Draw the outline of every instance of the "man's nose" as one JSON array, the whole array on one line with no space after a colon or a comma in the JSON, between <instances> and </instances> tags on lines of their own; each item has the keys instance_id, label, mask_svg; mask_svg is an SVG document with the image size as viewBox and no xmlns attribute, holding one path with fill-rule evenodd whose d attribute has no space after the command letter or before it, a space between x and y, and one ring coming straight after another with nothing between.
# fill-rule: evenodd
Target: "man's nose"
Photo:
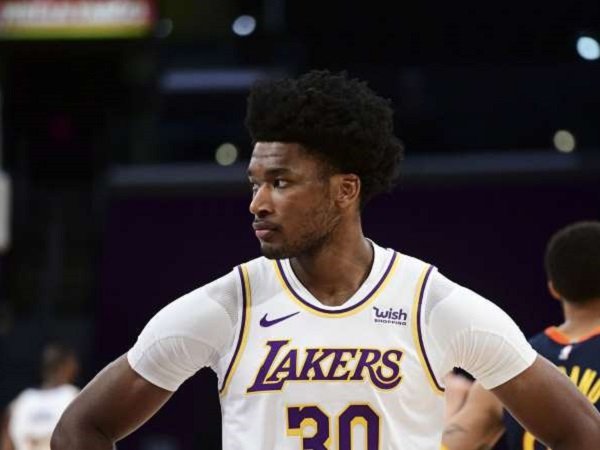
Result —
<instances>
[{"instance_id":1,"label":"man's nose","mask_svg":"<svg viewBox=\"0 0 600 450\"><path fill-rule=\"evenodd\" d=\"M254 193L252 200L249 206L249 211L254 215L258 217L264 217L272 212L272 203L271 199L270 190L267 185L261 185Z\"/></svg>"}]
</instances>

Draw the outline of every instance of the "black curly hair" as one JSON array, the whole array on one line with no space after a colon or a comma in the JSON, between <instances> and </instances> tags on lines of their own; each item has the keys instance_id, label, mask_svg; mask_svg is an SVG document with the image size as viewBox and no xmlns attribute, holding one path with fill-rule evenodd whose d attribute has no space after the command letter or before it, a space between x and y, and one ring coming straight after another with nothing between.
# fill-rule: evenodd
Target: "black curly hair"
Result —
<instances>
[{"instance_id":1,"label":"black curly hair","mask_svg":"<svg viewBox=\"0 0 600 450\"><path fill-rule=\"evenodd\" d=\"M556 232L547 245L545 256L545 266L548 279L552 281L555 288L566 301L579 303L600 298L600 222L594 221L582 221L570 225Z\"/></svg>"},{"instance_id":2,"label":"black curly hair","mask_svg":"<svg viewBox=\"0 0 600 450\"><path fill-rule=\"evenodd\" d=\"M346 72L332 73L326 70L314 70L296 79L285 78L280 80L258 82L251 90L247 105L246 126L253 142L293 142L301 144L306 150L322 158L337 173L353 173L359 176L361 183L361 207L374 196L391 189L399 174L399 165L403 155L403 144L394 136L393 123L393 111L388 100L382 98L369 88L365 82L349 78Z\"/></svg>"}]
</instances>

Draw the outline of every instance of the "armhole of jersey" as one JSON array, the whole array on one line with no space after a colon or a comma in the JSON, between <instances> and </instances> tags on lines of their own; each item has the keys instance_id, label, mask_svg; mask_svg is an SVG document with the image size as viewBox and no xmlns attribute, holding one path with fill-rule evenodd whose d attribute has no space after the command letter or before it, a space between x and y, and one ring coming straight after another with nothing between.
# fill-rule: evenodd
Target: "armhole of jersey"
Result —
<instances>
[{"instance_id":1,"label":"armhole of jersey","mask_svg":"<svg viewBox=\"0 0 600 450\"><path fill-rule=\"evenodd\" d=\"M242 315L236 343L235 350L231 359L223 380L221 388L218 390L221 396L225 394L230 380L233 375L234 374L242 354L243 354L247 339L250 317L251 295L251 290L247 266L245 264L237 267L240 280L242 296Z\"/></svg>"},{"instance_id":2,"label":"armhole of jersey","mask_svg":"<svg viewBox=\"0 0 600 450\"><path fill-rule=\"evenodd\" d=\"M412 331L414 342L421 365L428 379L430 385L435 394L441 395L444 394L444 389L437 379L433 371L425 349L423 334L423 329L422 325L424 321L424 303L425 293L434 268L432 265L426 265L419 278L416 288L412 311Z\"/></svg>"}]
</instances>

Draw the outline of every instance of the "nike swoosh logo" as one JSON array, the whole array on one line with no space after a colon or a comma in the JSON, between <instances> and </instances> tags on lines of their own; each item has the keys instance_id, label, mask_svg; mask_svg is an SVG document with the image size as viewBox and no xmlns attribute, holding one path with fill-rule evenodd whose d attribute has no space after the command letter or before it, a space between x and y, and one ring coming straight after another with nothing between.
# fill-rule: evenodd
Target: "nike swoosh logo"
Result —
<instances>
[{"instance_id":1,"label":"nike swoosh logo","mask_svg":"<svg viewBox=\"0 0 600 450\"><path fill-rule=\"evenodd\" d=\"M269 327L283 321L296 315L300 313L300 311L298 311L285 316L284 316L274 319L271 320L267 319L267 314L266 314L261 318L260 322L260 326L265 327Z\"/></svg>"}]
</instances>

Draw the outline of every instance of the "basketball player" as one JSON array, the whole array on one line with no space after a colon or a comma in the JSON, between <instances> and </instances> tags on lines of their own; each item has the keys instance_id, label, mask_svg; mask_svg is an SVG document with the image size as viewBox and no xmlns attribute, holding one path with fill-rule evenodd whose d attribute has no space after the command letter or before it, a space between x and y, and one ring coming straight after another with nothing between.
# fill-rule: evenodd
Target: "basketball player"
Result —
<instances>
[{"instance_id":1,"label":"basketball player","mask_svg":"<svg viewBox=\"0 0 600 450\"><path fill-rule=\"evenodd\" d=\"M9 406L6 427L3 434L1 450L49 450L51 435L61 415L69 403L78 395L79 389L72 384L77 376L78 364L75 353L67 347L57 344L47 344L44 349L42 355L42 385L38 388L30 388L23 391Z\"/></svg>"},{"instance_id":2,"label":"basketball player","mask_svg":"<svg viewBox=\"0 0 600 450\"><path fill-rule=\"evenodd\" d=\"M546 250L545 263L550 294L562 304L565 320L559 327L550 327L530 340L533 347L541 354L557 365L560 371L566 374L595 407L600 410L600 222L578 222L558 231L549 242ZM507 432L507 444L510 450L539 450L548 448L534 439L534 434L525 431L511 415L503 412L502 404L490 393L476 383L469 393L465 404L449 421L444 434L444 442L450 450L463 450L491 448L503 433ZM599 440L594 448L600 448Z\"/></svg>"},{"instance_id":3,"label":"basketball player","mask_svg":"<svg viewBox=\"0 0 600 450\"><path fill-rule=\"evenodd\" d=\"M361 226L361 211L373 196L392 187L403 149L393 133L392 108L360 81L324 71L314 71L299 78L260 83L251 90L246 121L254 146L247 173L253 196L249 207L263 256L235 268L231 273L170 303L149 322L130 351L109 365L87 386L63 416L53 436L53 449L108 449L151 417L183 382L203 366L210 366L218 375L222 409L224 450L395 450L432 450L440 447L444 410L442 377L456 365L474 374L525 422L559 450L591 448L600 437L600 417L568 379L534 351L508 316L486 299L444 277L431 265L365 239Z\"/></svg>"}]
</instances>

